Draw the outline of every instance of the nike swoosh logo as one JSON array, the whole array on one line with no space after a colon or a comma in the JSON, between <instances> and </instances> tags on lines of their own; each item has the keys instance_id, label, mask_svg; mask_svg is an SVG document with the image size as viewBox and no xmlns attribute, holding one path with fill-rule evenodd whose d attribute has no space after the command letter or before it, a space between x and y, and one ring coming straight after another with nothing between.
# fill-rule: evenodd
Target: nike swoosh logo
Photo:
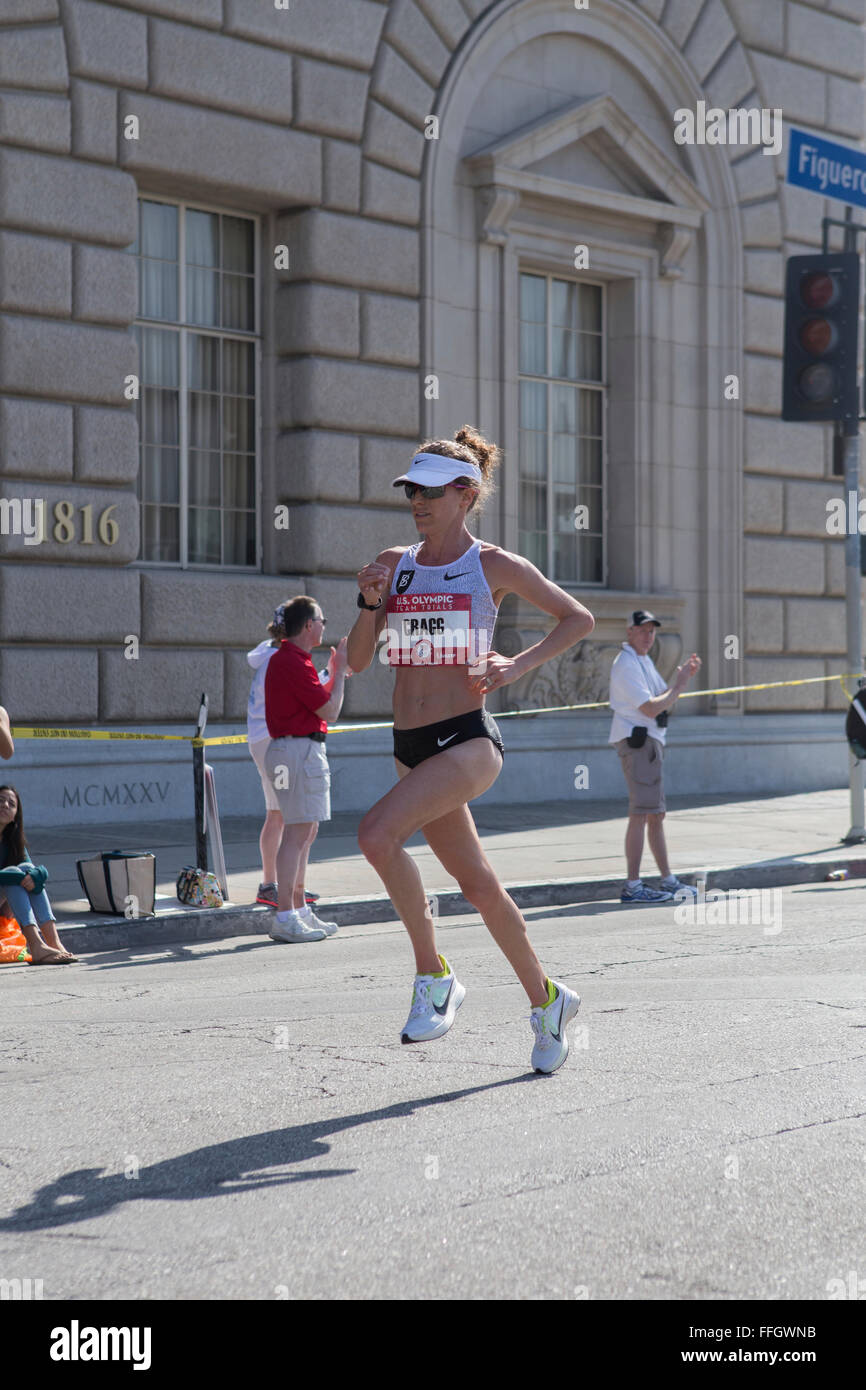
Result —
<instances>
[{"instance_id":1,"label":"nike swoosh logo","mask_svg":"<svg viewBox=\"0 0 866 1390\"><path fill-rule=\"evenodd\" d=\"M442 747L450 741L457 736L457 732L456 732L444 740L437 738L437 742L438 746Z\"/></svg>"},{"instance_id":2,"label":"nike swoosh logo","mask_svg":"<svg viewBox=\"0 0 866 1390\"><path fill-rule=\"evenodd\" d=\"M561 1042L562 1038L562 1023L564 1012L564 1004L560 1009L559 1017L557 1025L554 1029L551 1025L549 1030L553 1038L557 1041Z\"/></svg>"},{"instance_id":3,"label":"nike swoosh logo","mask_svg":"<svg viewBox=\"0 0 866 1390\"><path fill-rule=\"evenodd\" d=\"M453 575L450 575L446 572L443 577L446 581L454 579L461 576L469 574L471 572L466 571L464 572L459 572Z\"/></svg>"},{"instance_id":4,"label":"nike swoosh logo","mask_svg":"<svg viewBox=\"0 0 866 1390\"><path fill-rule=\"evenodd\" d=\"M448 994L445 999L445 1000L441 1006L437 1005L433 1002L433 1008L438 1015L443 1016L446 1014L450 998L454 985L454 981L452 978L451 986L450 984Z\"/></svg>"}]
</instances>

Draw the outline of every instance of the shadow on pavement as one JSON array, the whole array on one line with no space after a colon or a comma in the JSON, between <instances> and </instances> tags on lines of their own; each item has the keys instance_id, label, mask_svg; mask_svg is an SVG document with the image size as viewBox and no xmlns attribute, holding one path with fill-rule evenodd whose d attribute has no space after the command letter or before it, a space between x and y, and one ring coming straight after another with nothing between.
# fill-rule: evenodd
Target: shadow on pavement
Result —
<instances>
[{"instance_id":1,"label":"shadow on pavement","mask_svg":"<svg viewBox=\"0 0 866 1390\"><path fill-rule=\"evenodd\" d=\"M220 938L214 945L223 949L200 950L204 942L194 942L187 946L171 944L138 947L141 956L135 959L133 947L114 952L82 952L79 959L93 970L117 969L140 965L153 965L165 962L199 961L216 956L232 956L271 947L277 947L281 944L266 937L251 939L230 947L226 945L227 938Z\"/></svg>"},{"instance_id":2,"label":"shadow on pavement","mask_svg":"<svg viewBox=\"0 0 866 1390\"><path fill-rule=\"evenodd\" d=\"M452 1102L489 1090L537 1079L534 1071L495 1082L394 1104L383 1108L244 1137L209 1146L143 1168L136 1180L118 1174L102 1176L103 1170L92 1168L72 1171L39 1189L31 1202L0 1222L0 1232L62 1226L99 1216L127 1202L146 1199L187 1201L322 1178L352 1175L356 1169L336 1169L249 1177L266 1169L322 1158L331 1151L323 1137L377 1121L409 1117L421 1108Z\"/></svg>"},{"instance_id":3,"label":"shadow on pavement","mask_svg":"<svg viewBox=\"0 0 866 1390\"><path fill-rule=\"evenodd\" d=\"M677 905L672 899L655 903L623 903L618 899L603 899L554 907L522 908L521 912L526 921L549 920L567 917L595 917L611 913L622 914L629 910L638 909L642 912L652 913L662 908L671 908Z\"/></svg>"}]
</instances>

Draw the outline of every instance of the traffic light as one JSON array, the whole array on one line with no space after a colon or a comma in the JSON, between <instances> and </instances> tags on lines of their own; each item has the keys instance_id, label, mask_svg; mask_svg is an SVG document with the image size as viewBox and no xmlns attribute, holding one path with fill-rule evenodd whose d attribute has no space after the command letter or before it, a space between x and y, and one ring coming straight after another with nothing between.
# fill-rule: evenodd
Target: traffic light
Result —
<instances>
[{"instance_id":1,"label":"traffic light","mask_svg":"<svg viewBox=\"0 0 866 1390\"><path fill-rule=\"evenodd\" d=\"M858 420L859 414L857 367L860 264L857 252L797 255L787 259L782 419L788 421Z\"/></svg>"}]
</instances>

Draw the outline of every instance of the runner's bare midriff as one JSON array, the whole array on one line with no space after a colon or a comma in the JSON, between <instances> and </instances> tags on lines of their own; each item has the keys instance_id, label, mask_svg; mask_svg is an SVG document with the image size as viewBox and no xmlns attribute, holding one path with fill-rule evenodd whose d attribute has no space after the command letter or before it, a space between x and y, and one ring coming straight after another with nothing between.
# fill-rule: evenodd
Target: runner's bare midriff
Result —
<instances>
[{"instance_id":1,"label":"runner's bare midriff","mask_svg":"<svg viewBox=\"0 0 866 1390\"><path fill-rule=\"evenodd\" d=\"M393 706L395 728L412 729L435 723L482 708L484 703L483 695L469 688L469 666L435 666L397 667Z\"/></svg>"}]
</instances>

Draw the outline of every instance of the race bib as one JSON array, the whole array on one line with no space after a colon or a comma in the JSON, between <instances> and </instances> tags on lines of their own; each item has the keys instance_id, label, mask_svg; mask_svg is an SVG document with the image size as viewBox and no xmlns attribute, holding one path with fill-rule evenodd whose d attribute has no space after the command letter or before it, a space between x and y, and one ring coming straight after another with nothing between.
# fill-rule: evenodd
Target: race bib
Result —
<instances>
[{"instance_id":1,"label":"race bib","mask_svg":"<svg viewBox=\"0 0 866 1390\"><path fill-rule=\"evenodd\" d=\"M404 595L394 594L387 602L387 652L389 664L396 666L413 665L449 665L466 664L475 659L470 629L471 609L471 594L422 594Z\"/></svg>"}]
</instances>

